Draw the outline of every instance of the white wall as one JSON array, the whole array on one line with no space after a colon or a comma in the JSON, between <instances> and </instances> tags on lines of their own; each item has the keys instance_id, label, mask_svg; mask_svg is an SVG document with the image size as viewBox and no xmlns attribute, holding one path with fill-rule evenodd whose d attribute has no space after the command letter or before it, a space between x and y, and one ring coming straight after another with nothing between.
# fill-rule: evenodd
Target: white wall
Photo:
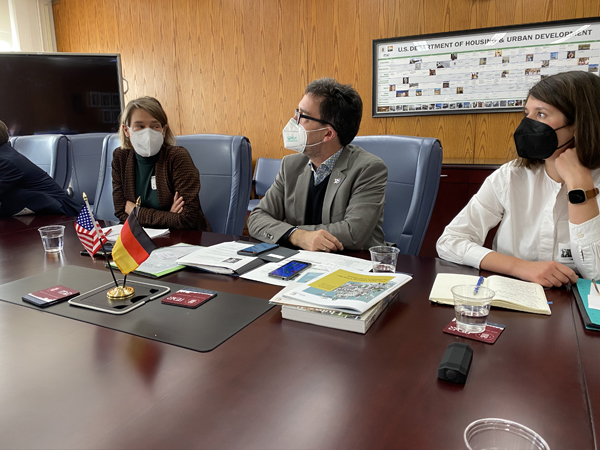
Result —
<instances>
[{"instance_id":1,"label":"white wall","mask_svg":"<svg viewBox=\"0 0 600 450\"><path fill-rule=\"evenodd\" d=\"M13 49L12 29L11 24L9 6L9 0L0 0L0 52L12 51Z\"/></svg>"},{"instance_id":2,"label":"white wall","mask_svg":"<svg viewBox=\"0 0 600 450\"><path fill-rule=\"evenodd\" d=\"M11 46L13 51L30 52L56 51L56 46L54 30L51 0L0 0L0 14L3 18L9 16L12 39ZM8 14L5 14L4 4L8 4ZM0 20L0 28L4 22ZM1 33L0 35L0 41L3 40Z\"/></svg>"}]
</instances>

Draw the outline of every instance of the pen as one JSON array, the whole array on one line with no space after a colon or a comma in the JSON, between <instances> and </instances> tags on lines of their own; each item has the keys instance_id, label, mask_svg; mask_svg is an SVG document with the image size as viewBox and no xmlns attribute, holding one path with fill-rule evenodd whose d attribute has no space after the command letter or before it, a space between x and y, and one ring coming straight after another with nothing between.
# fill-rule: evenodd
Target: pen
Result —
<instances>
[{"instance_id":1,"label":"pen","mask_svg":"<svg viewBox=\"0 0 600 450\"><path fill-rule=\"evenodd\" d=\"M476 295L478 293L479 289L482 284L484 280L484 277L482 276L480 276L478 280L477 284L474 290L474 295Z\"/></svg>"},{"instance_id":2,"label":"pen","mask_svg":"<svg viewBox=\"0 0 600 450\"><path fill-rule=\"evenodd\" d=\"M597 284L595 280L596 279L592 279L592 282L594 286L597 293L600 294L600 292Z\"/></svg>"}]
</instances>

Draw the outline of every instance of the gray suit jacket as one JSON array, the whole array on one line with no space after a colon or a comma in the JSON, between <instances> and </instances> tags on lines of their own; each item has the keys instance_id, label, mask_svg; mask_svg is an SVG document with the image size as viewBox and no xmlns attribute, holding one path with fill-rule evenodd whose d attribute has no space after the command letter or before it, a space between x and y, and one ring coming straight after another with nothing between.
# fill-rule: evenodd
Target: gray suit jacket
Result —
<instances>
[{"instance_id":1,"label":"gray suit jacket","mask_svg":"<svg viewBox=\"0 0 600 450\"><path fill-rule=\"evenodd\" d=\"M380 158L355 145L347 145L343 150L330 176L324 200L321 225L304 225L306 203L311 174L308 157L302 154L289 155L283 158L281 168L273 184L248 219L248 227L250 235L264 242L275 243L289 230L295 226L301 229L310 231L325 229L342 242L344 249L353 250L365 249L375 245L384 245L384 234L382 228L385 190L387 181L387 167Z\"/></svg>"}]
</instances>

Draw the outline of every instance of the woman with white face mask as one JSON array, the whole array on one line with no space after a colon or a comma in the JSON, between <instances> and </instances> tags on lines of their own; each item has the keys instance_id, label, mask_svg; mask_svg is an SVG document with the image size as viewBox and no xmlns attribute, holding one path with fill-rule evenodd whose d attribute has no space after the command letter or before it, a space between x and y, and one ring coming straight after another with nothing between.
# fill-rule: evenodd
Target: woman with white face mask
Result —
<instances>
[{"instance_id":1,"label":"woman with white face mask","mask_svg":"<svg viewBox=\"0 0 600 450\"><path fill-rule=\"evenodd\" d=\"M575 71L560 73L543 79L530 89L524 110L524 118L513 134L519 158L502 166L486 179L478 193L447 227L437 243L438 255L446 260L504 274L550 287L576 282L578 275L586 279L600 278L600 217L599 213L600 161L600 78L592 73ZM483 247L488 231L500 224L491 250Z\"/></svg>"},{"instance_id":2,"label":"woman with white face mask","mask_svg":"<svg viewBox=\"0 0 600 450\"><path fill-rule=\"evenodd\" d=\"M121 146L114 151L112 164L113 184L113 200L115 208L115 214L123 223L135 206L136 198L141 198L138 220L142 226L163 228L188 229L210 231L210 226L201 209L198 196L200 188L199 173L186 149L175 145L175 138L168 124L167 116L157 99L150 97L142 97L128 103L121 116L120 138Z\"/></svg>"}]
</instances>

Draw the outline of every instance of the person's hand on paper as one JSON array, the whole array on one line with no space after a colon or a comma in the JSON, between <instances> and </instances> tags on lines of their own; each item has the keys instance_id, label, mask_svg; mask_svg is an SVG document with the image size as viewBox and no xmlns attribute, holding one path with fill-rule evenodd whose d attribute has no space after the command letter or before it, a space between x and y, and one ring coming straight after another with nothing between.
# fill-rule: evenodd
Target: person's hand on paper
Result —
<instances>
[{"instance_id":1,"label":"person's hand on paper","mask_svg":"<svg viewBox=\"0 0 600 450\"><path fill-rule=\"evenodd\" d=\"M175 213L180 213L183 211L184 201L182 195L181 197L177 191L175 194L173 203L170 209L170 212Z\"/></svg>"},{"instance_id":2,"label":"person's hand on paper","mask_svg":"<svg viewBox=\"0 0 600 450\"><path fill-rule=\"evenodd\" d=\"M329 252L334 251L341 251L344 249L342 243L334 236L325 230L308 231L306 230L297 229L290 235L288 239L290 243L305 250Z\"/></svg>"}]
</instances>

